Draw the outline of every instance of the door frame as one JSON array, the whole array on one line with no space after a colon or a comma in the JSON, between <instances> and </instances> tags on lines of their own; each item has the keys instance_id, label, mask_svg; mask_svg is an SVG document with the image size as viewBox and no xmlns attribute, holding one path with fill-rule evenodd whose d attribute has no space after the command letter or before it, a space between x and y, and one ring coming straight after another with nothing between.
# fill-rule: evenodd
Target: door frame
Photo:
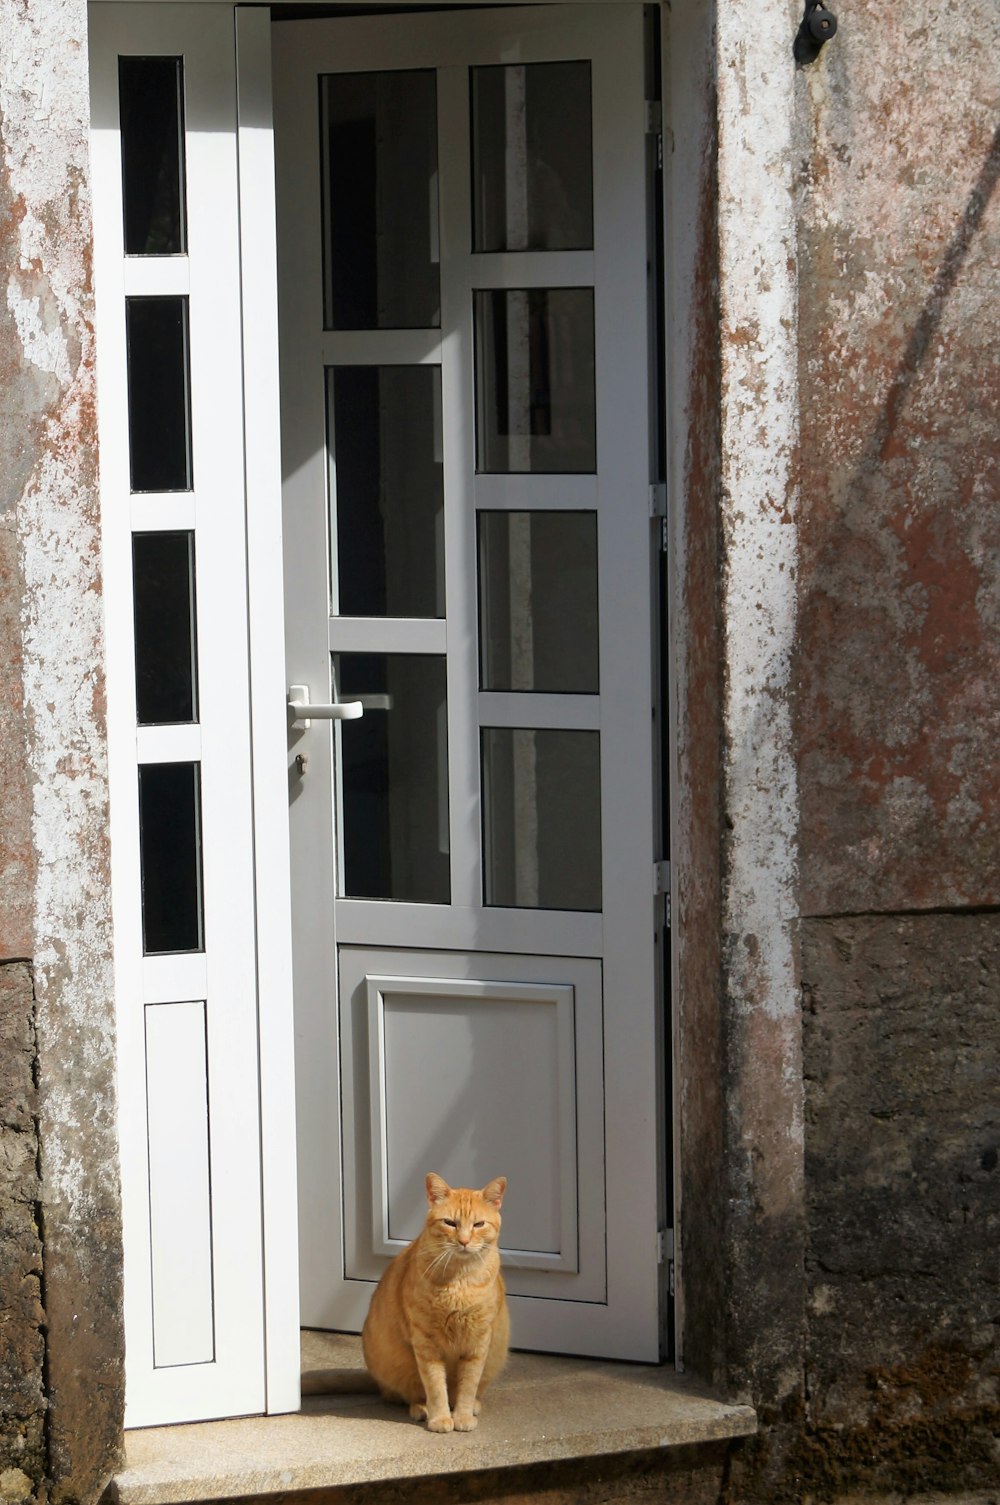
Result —
<instances>
[{"instance_id":1,"label":"door frame","mask_svg":"<svg viewBox=\"0 0 1000 1505\"><path fill-rule=\"evenodd\" d=\"M291 1411L299 1408L298 1306L291 975L290 883L286 792L284 602L281 561L280 474L277 368L278 347L270 52L272 15L293 0L274 0L270 8L240 4L233 0L185 0L189 6L225 6L234 16L239 77L238 122L246 469L246 533L256 928L267 1411ZM674 1363L681 1369L682 1293L679 1264L680 1177L677 1019L673 1001L678 996L679 960L676 937L666 928L660 967L663 992L660 1113L666 1141L656 1190L670 1216L664 1255L670 1263ZM666 659L659 759L669 833L677 830L677 668L671 627L678 615L677 552L669 550L659 611L660 635L654 650ZM674 431L668 334L679 313L671 307L670 151L663 151L662 193L657 218L665 258L657 280L664 351L658 418L669 440ZM667 26L662 0L651 0L646 11L658 16L658 66L665 90L669 79ZM678 864L667 863L666 896L677 913ZM165 4L174 0L100 0L109 9L118 3ZM490 5L493 0L454 0L455 9ZM379 0L358 0L358 9L379 11ZM427 0L401 0L407 10L421 11ZM668 452L663 458L663 475L677 473ZM552 0L518 0L523 5L549 4Z\"/></svg>"}]
</instances>

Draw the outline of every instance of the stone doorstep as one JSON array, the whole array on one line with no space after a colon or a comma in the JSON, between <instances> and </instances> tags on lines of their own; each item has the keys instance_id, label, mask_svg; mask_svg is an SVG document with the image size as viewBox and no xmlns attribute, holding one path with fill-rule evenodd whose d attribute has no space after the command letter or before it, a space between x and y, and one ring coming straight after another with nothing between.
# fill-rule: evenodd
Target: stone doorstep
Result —
<instances>
[{"instance_id":1,"label":"stone doorstep","mask_svg":"<svg viewBox=\"0 0 1000 1505\"><path fill-rule=\"evenodd\" d=\"M752 1434L757 1428L753 1408L719 1403L699 1383L668 1368L515 1353L487 1396L480 1425L473 1433L436 1435L373 1396L307 1397L299 1413L137 1430L126 1433L126 1467L115 1479L106 1497L125 1505L157 1505L266 1496L355 1484L443 1476L713 1442ZM359 1339L336 1335L304 1333L304 1367L361 1367Z\"/></svg>"}]
</instances>

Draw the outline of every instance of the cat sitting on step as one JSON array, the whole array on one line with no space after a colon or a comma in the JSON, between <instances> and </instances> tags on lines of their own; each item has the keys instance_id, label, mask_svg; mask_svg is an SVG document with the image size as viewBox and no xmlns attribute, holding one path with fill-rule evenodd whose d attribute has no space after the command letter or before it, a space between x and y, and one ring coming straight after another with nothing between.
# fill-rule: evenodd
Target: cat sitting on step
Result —
<instances>
[{"instance_id":1,"label":"cat sitting on step","mask_svg":"<svg viewBox=\"0 0 1000 1505\"><path fill-rule=\"evenodd\" d=\"M434 1172L426 1177L428 1209L423 1230L388 1266L375 1290L362 1333L363 1352L370 1376L384 1398L408 1405L411 1417L424 1420L430 1432L470 1431L476 1427L483 1393L507 1359L509 1319L499 1257L500 1210L507 1183L505 1176L494 1179L481 1190L453 1189ZM303 1394L347 1390L337 1371L318 1371L303 1378Z\"/></svg>"}]
</instances>

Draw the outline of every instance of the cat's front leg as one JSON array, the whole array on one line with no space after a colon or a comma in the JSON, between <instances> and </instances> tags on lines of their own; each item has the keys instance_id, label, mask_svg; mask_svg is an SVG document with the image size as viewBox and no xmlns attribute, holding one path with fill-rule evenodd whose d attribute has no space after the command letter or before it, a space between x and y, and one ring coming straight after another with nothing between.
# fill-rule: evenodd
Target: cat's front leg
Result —
<instances>
[{"instance_id":1,"label":"cat's front leg","mask_svg":"<svg viewBox=\"0 0 1000 1505\"><path fill-rule=\"evenodd\" d=\"M454 1426L448 1399L446 1366L443 1360L417 1353L417 1365L424 1388L427 1427L429 1431L443 1433L452 1431Z\"/></svg>"},{"instance_id":2,"label":"cat's front leg","mask_svg":"<svg viewBox=\"0 0 1000 1505\"><path fill-rule=\"evenodd\" d=\"M460 1359L458 1365L453 1420L454 1429L460 1431L470 1431L476 1428L480 1405L476 1397L485 1364L486 1354L464 1356Z\"/></svg>"}]
</instances>

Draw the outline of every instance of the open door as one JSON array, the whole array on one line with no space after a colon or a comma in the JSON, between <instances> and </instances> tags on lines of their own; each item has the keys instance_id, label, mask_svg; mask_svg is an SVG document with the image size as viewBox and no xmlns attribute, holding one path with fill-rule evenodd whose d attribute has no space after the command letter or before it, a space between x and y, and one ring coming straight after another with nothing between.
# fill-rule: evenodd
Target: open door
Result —
<instances>
[{"instance_id":1,"label":"open door","mask_svg":"<svg viewBox=\"0 0 1000 1505\"><path fill-rule=\"evenodd\" d=\"M655 907L654 685L643 20L640 6L558 6L276 23L274 33L287 661L303 1323L356 1331L385 1262L420 1229L426 1170L463 1185L509 1176L502 1240L516 1346L642 1360L660 1358L658 1237L662 1052Z\"/></svg>"}]
</instances>

